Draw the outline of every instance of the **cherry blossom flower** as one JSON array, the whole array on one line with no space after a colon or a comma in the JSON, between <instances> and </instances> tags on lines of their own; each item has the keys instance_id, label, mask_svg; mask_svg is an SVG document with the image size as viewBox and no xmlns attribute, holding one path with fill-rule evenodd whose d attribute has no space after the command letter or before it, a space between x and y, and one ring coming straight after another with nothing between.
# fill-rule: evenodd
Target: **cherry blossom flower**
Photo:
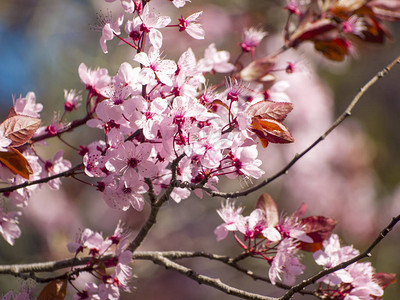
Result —
<instances>
[{"instance_id":1,"label":"cherry blossom flower","mask_svg":"<svg viewBox=\"0 0 400 300\"><path fill-rule=\"evenodd\" d=\"M85 64L81 63L78 70L80 78L85 85L86 85L86 89L90 91L89 97L94 96L101 95L104 88L108 86L111 80L110 76L108 74L108 70L104 68L99 68L92 70L87 68Z\"/></svg>"},{"instance_id":2,"label":"cherry blossom flower","mask_svg":"<svg viewBox=\"0 0 400 300\"><path fill-rule=\"evenodd\" d=\"M162 45L162 40L163 38L161 33L158 29L166 27L171 21L170 17L166 16L160 16L155 13L151 12L150 11L149 5L146 5L143 10L143 12L141 16L137 18L137 22L143 23L141 25L140 30L148 33L150 42L152 46L159 49Z\"/></svg>"},{"instance_id":3,"label":"cherry blossom flower","mask_svg":"<svg viewBox=\"0 0 400 300\"><path fill-rule=\"evenodd\" d=\"M118 183L114 181L105 185L104 193L103 197L107 205L109 205L111 208L118 209L125 211L131 206L138 211L142 211L144 204L144 198L140 195L148 191L145 187L143 182L139 179L139 175L133 173L129 179L130 180L120 180Z\"/></svg>"},{"instance_id":4,"label":"cherry blossom flower","mask_svg":"<svg viewBox=\"0 0 400 300\"><path fill-rule=\"evenodd\" d=\"M73 300L82 300L86 299L101 300L118 300L120 296L120 292L118 287L113 284L106 283L102 283L98 285L94 283L86 283L83 291L78 292L75 296L74 294Z\"/></svg>"},{"instance_id":5,"label":"cherry blossom flower","mask_svg":"<svg viewBox=\"0 0 400 300\"><path fill-rule=\"evenodd\" d=\"M190 2L190 0L170 0L175 6L175 7L179 8L183 7L186 3L186 2Z\"/></svg>"},{"instance_id":6,"label":"cherry blossom flower","mask_svg":"<svg viewBox=\"0 0 400 300\"><path fill-rule=\"evenodd\" d=\"M341 23L343 32L345 33L349 33L363 37L363 31L367 30L364 19L361 17L356 16L358 15L352 15L345 21Z\"/></svg>"},{"instance_id":7,"label":"cherry blossom flower","mask_svg":"<svg viewBox=\"0 0 400 300\"><path fill-rule=\"evenodd\" d=\"M7 213L3 212L3 210L0 206L0 233L5 240L11 245L15 245L14 244L15 239L19 238L21 234L21 231L18 225L18 218L21 214L21 212L11 212Z\"/></svg>"},{"instance_id":8,"label":"cherry blossom flower","mask_svg":"<svg viewBox=\"0 0 400 300\"><path fill-rule=\"evenodd\" d=\"M288 10L290 14L294 14L298 16L301 16L302 12L301 14L300 8L300 4L299 0L287 0L287 6L284 8Z\"/></svg>"},{"instance_id":9,"label":"cherry blossom flower","mask_svg":"<svg viewBox=\"0 0 400 300\"><path fill-rule=\"evenodd\" d=\"M36 103L36 97L34 93L35 92L28 92L25 97L20 96L17 100L13 99L14 104L14 108L17 114L34 117L36 118L41 117L39 113L43 110L43 105L39 103Z\"/></svg>"},{"instance_id":10,"label":"cherry blossom flower","mask_svg":"<svg viewBox=\"0 0 400 300\"><path fill-rule=\"evenodd\" d=\"M224 223L218 226L214 231L214 232L217 237L217 241L222 241L220 240L225 239L228 234L229 231L235 231L239 230L237 225L243 216L241 214L243 210L243 207L241 207L235 208L235 206L233 202L226 201L225 206L223 203L221 209L218 209L217 212L222 219L223 219Z\"/></svg>"},{"instance_id":11,"label":"cherry blossom flower","mask_svg":"<svg viewBox=\"0 0 400 300\"><path fill-rule=\"evenodd\" d=\"M100 45L102 49L105 54L108 53L106 42L112 40L115 35L119 35L121 33L119 27L122 25L124 17L122 13L113 24L112 22L111 24L111 20L108 20L106 24L104 24L104 26L102 30L102 35L100 39Z\"/></svg>"},{"instance_id":12,"label":"cherry blossom flower","mask_svg":"<svg viewBox=\"0 0 400 300\"><path fill-rule=\"evenodd\" d=\"M181 16L179 20L179 31L185 31L191 36L196 39L204 39L205 32L201 24L198 24L197 21L201 15L202 13L203 12L198 12L193 14L186 18L186 19Z\"/></svg>"},{"instance_id":13,"label":"cherry blossom flower","mask_svg":"<svg viewBox=\"0 0 400 300\"><path fill-rule=\"evenodd\" d=\"M152 149L152 145L148 143L145 143L137 145L131 141L126 141L117 149L112 149L108 151L106 155L110 158L106 163L106 168L110 171L116 173L123 173L125 177L129 182L130 178L136 178L136 173L144 177L150 177L155 175L158 171L158 167L152 162L148 160Z\"/></svg>"},{"instance_id":14,"label":"cherry blossom flower","mask_svg":"<svg viewBox=\"0 0 400 300\"><path fill-rule=\"evenodd\" d=\"M358 255L359 251L351 246L347 246L341 247L340 245L339 238L336 234L332 234L329 239L328 239L323 242L324 250L320 250L316 251L313 255L315 260L317 264L324 266L325 268L329 268L333 267ZM342 269L328 275L322 278L322 281L327 284L332 284L337 285L342 282L347 283L351 283L353 279L347 268L346 269Z\"/></svg>"},{"instance_id":15,"label":"cherry blossom flower","mask_svg":"<svg viewBox=\"0 0 400 300\"><path fill-rule=\"evenodd\" d=\"M260 29L257 29L253 27L250 28L244 31L244 34L243 41L240 45L243 51L246 52L254 52L255 48L258 46L261 41L261 40L268 34Z\"/></svg>"},{"instance_id":16,"label":"cherry blossom flower","mask_svg":"<svg viewBox=\"0 0 400 300\"><path fill-rule=\"evenodd\" d=\"M63 158L64 152L62 149L55 154L53 159L45 161L42 175L42 178L52 176L61 173L70 169L71 167L71 162ZM60 178L56 178L48 182L48 184L50 188L58 190L60 188L61 182Z\"/></svg>"},{"instance_id":17,"label":"cherry blossom flower","mask_svg":"<svg viewBox=\"0 0 400 300\"><path fill-rule=\"evenodd\" d=\"M73 89L69 91L65 89L64 90L64 97L65 101L64 106L65 111L70 112L73 110L76 110L81 104L82 99L82 95L76 92L77 91Z\"/></svg>"},{"instance_id":18,"label":"cherry blossom flower","mask_svg":"<svg viewBox=\"0 0 400 300\"><path fill-rule=\"evenodd\" d=\"M174 74L177 68L176 63L171 60L161 60L160 55L159 48L151 47L147 53L143 52L136 54L134 59L140 63L145 67L140 71L139 76L138 82L143 85L147 85L153 81L157 78L160 82L166 85L171 86L173 85L172 78L171 80L170 75Z\"/></svg>"},{"instance_id":19,"label":"cherry blossom flower","mask_svg":"<svg viewBox=\"0 0 400 300\"><path fill-rule=\"evenodd\" d=\"M257 157L258 152L255 144L247 147L237 147L233 148L228 156L231 162L232 166L226 171L226 176L230 178L234 178L239 175L246 175L257 179L261 177L265 172L258 167L263 163Z\"/></svg>"},{"instance_id":20,"label":"cherry blossom flower","mask_svg":"<svg viewBox=\"0 0 400 300\"><path fill-rule=\"evenodd\" d=\"M285 238L280 242L278 246L277 253L273 259L269 271L269 278L272 284L276 284L277 280L282 280L282 282L288 285L294 285L296 277L304 272L305 266L301 264L297 256L298 254L298 249L296 243L293 239Z\"/></svg>"},{"instance_id":21,"label":"cherry blossom flower","mask_svg":"<svg viewBox=\"0 0 400 300\"><path fill-rule=\"evenodd\" d=\"M234 69L234 65L228 62L230 58L229 52L225 51L217 51L214 42L207 47L205 51L204 58L199 60L198 65L198 69L203 72L209 72L213 71L221 73L226 73L230 72Z\"/></svg>"}]
</instances>

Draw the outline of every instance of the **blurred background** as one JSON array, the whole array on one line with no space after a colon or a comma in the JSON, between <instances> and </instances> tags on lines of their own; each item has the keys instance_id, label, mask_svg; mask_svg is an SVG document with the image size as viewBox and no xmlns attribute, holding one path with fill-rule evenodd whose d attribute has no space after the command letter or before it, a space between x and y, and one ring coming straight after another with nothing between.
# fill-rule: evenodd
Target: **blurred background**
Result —
<instances>
[{"instance_id":1,"label":"blurred background","mask_svg":"<svg viewBox=\"0 0 400 300\"><path fill-rule=\"evenodd\" d=\"M355 108L351 117L290 170L289 175L282 177L259 192L237 200L250 213L260 193L265 192L272 194L280 210L290 214L304 201L308 207L307 215L322 215L335 218L339 223L335 230L342 238L343 244L352 244L360 250L365 249L394 216L400 213L400 88L399 84L400 68L396 66L388 76L381 80L368 91ZM0 6L0 115L3 120L14 99L32 90L44 108L41 115L44 124L51 122L54 112L63 112L63 89L84 89L78 75L78 66L82 61L89 67L106 67L113 76L123 61L133 62L134 52L114 40L108 44L109 53L104 55L99 46L100 33L89 28L97 24L96 13L110 9L117 17L119 1L109 5L101 0L1 0ZM286 121L296 141L293 145L270 144L268 148L261 150L267 177L281 169L298 152L303 150L327 129L353 98L359 88L400 53L400 24L386 24L394 38L383 45L361 45L357 57L338 63L329 62L307 44L281 57L280 66L285 67L288 60L302 65L301 72L277 77L292 84L288 91L295 108ZM0 264L37 262L70 257L65 245L74 239L79 230L87 227L110 235L120 218L137 231L149 213L148 204L141 214L132 210L122 213L109 209L98 192L71 179L65 180L62 191L54 191L44 188L31 199L20 220L22 234L13 247L0 239ZM253 26L261 27L270 34L256 52L257 57L265 56L282 46L282 38L279 33L287 18L281 1L221 1L195 1L178 10L167 0L153 0L150 4L164 15L171 16L175 25L180 15L187 16L198 11L203 11L202 22L206 32L206 40L198 41L171 28L163 31L164 38L163 49L167 58L176 59L190 46L198 59L202 57L205 48L214 41L218 49L231 51L231 62L239 55L243 29ZM222 222L215 211L222 204L220 199L199 199L194 196L177 204L171 200L161 212L160 218L140 250L201 250L220 254L237 255L241 250L231 237L217 243L213 234L213 229ZM235 298L144 261L133 262L135 291L121 299L231 299ZM282 295L282 291L260 282L253 281L222 265L200 259L194 259L184 263L200 273L221 278L223 282L254 292L272 296ZM399 226L374 250L371 261L378 272L400 273L400 231ZM99 131L80 128L62 137L73 145L87 144L101 136ZM40 152L47 160L63 148L74 166L81 162L81 157L54 138ZM5 276L0 276L0 295L11 289L17 290L22 286L36 286L31 282L24 282ZM220 191L230 191L248 187L251 183L240 180L233 181L221 180ZM257 261L246 264L259 274L268 275L267 263ZM385 289L385 299L399 299L400 287L398 283ZM305 260L310 262L305 277L318 270L309 254L305 254ZM68 119L83 117L84 112L77 110Z\"/></svg>"}]
</instances>

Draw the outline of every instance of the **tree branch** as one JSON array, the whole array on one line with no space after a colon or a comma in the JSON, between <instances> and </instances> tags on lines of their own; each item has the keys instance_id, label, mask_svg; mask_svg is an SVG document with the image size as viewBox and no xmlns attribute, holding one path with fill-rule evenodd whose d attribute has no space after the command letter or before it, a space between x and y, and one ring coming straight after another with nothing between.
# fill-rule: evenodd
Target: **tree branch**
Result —
<instances>
[{"instance_id":1,"label":"tree branch","mask_svg":"<svg viewBox=\"0 0 400 300\"><path fill-rule=\"evenodd\" d=\"M171 173L172 173L170 182L165 192L158 200L154 198L154 190L149 196L153 196L151 203L151 211L149 216L146 222L141 229L136 237L129 245L127 249L133 252L138 248L152 227L156 222L157 217L159 210L164 203L169 200L171 194L175 186L176 179L177 175L177 168L180 160L186 155L182 154L173 161L171 165ZM148 187L152 190L152 185Z\"/></svg>"},{"instance_id":2,"label":"tree branch","mask_svg":"<svg viewBox=\"0 0 400 300\"><path fill-rule=\"evenodd\" d=\"M76 171L80 170L83 166L83 164L80 164L68 170L55 175L43 178L33 181L25 181L24 183L17 185L7 187L3 188L0 188L0 193L9 192L15 191L15 190L29 186L48 182L54 179L62 177L69 177L73 175Z\"/></svg>"},{"instance_id":3,"label":"tree branch","mask_svg":"<svg viewBox=\"0 0 400 300\"><path fill-rule=\"evenodd\" d=\"M195 281L201 284L205 284L209 286L213 287L227 294L239 297L243 299L262 300L276 300L278 299L248 292L235 288L223 283L220 279L214 278L196 273L196 272L188 268L176 263L169 259L161 255L156 255L151 259L154 263L165 267L166 269L170 269L177 272L182 274Z\"/></svg>"}]
</instances>

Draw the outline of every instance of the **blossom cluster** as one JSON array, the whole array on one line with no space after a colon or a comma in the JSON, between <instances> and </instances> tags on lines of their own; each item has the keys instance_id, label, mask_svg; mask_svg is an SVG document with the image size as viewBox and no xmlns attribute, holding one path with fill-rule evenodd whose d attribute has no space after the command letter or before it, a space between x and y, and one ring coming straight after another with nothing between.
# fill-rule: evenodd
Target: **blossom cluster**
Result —
<instances>
[{"instance_id":1,"label":"blossom cluster","mask_svg":"<svg viewBox=\"0 0 400 300\"><path fill-rule=\"evenodd\" d=\"M268 274L272 284L276 284L278 280L290 286L295 284L297 276L302 274L306 268L301 262L301 250L312 252L316 263L327 269L338 265L356 257L360 252L352 246L341 246L338 235L331 233L336 224L334 220L321 216L316 216L301 218L306 210L306 205L302 204L292 215L285 217L279 217L276 202L267 194L263 194L259 199L255 209L247 216L243 216L243 207L236 207L233 203L228 201L217 211L224 222L214 230L218 241L226 238L229 232L233 233L235 239L244 251L245 256L258 257L266 260L270 265ZM320 286L318 292L321 296L331 299L342 299L346 300L363 299L376 299L383 295L383 289L390 283L394 282L394 274L376 273L370 262L363 263L357 262L323 277L318 282L325 284Z\"/></svg>"},{"instance_id":2,"label":"blossom cluster","mask_svg":"<svg viewBox=\"0 0 400 300\"><path fill-rule=\"evenodd\" d=\"M129 241L129 232L119 223L113 235L105 238L99 233L87 228L78 236L75 242L72 242L67 245L69 251L77 256L80 253L87 253L92 259L88 264L94 270L90 273L101 281L97 284L92 282L86 282L82 290L78 290L74 298L75 300L88 299L119 299L120 291L130 292L129 281L133 276L132 269L129 265L132 259L132 252L127 249ZM106 271L109 268L114 268L113 273L108 275ZM111 254L113 256L109 259L104 259L104 257Z\"/></svg>"}]
</instances>

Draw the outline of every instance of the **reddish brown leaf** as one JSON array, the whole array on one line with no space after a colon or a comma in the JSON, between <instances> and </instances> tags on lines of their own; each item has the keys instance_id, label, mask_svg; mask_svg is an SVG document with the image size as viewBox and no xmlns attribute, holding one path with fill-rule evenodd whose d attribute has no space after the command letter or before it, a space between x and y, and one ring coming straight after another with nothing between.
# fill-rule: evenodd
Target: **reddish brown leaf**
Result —
<instances>
[{"instance_id":1,"label":"reddish brown leaf","mask_svg":"<svg viewBox=\"0 0 400 300\"><path fill-rule=\"evenodd\" d=\"M301 243L301 249L314 252L315 251L321 249L323 241L329 237L337 222L336 220L322 216L311 216L301 220L302 225L304 225L304 229L305 233L313 239L314 243L309 245L305 243Z\"/></svg>"},{"instance_id":2,"label":"reddish brown leaf","mask_svg":"<svg viewBox=\"0 0 400 300\"><path fill-rule=\"evenodd\" d=\"M279 221L279 215L277 206L275 202L272 197L268 194L267 193L263 193L259 198L255 207L262 210L267 220L269 226L274 226L278 225Z\"/></svg>"},{"instance_id":3,"label":"reddish brown leaf","mask_svg":"<svg viewBox=\"0 0 400 300\"><path fill-rule=\"evenodd\" d=\"M10 147L17 147L22 145L29 141L40 125L40 119L35 118L27 116L19 115L12 115L0 124L0 131L2 131L5 137L6 137L12 141ZM8 114L10 115L10 110Z\"/></svg>"},{"instance_id":4,"label":"reddish brown leaf","mask_svg":"<svg viewBox=\"0 0 400 300\"><path fill-rule=\"evenodd\" d=\"M274 119L278 121L283 121L292 110L294 104L286 102L276 102L265 100L256 103L250 106L247 112L250 116L258 116L264 119L269 118Z\"/></svg>"},{"instance_id":5,"label":"reddish brown leaf","mask_svg":"<svg viewBox=\"0 0 400 300\"><path fill-rule=\"evenodd\" d=\"M396 277L395 279L396 274L390 273L374 273L373 276L374 281L377 283L384 289L390 284L392 284L396 282Z\"/></svg>"},{"instance_id":6,"label":"reddish brown leaf","mask_svg":"<svg viewBox=\"0 0 400 300\"><path fill-rule=\"evenodd\" d=\"M334 38L336 39L325 41L321 40L319 41L315 41L314 44L315 49L320 52L326 57L329 59L336 61L342 61L345 57L345 56L349 54L348 46L348 42L344 39L340 38Z\"/></svg>"},{"instance_id":7,"label":"reddish brown leaf","mask_svg":"<svg viewBox=\"0 0 400 300\"><path fill-rule=\"evenodd\" d=\"M17 174L21 176L26 179L29 179L29 175L33 173L32 169L29 163L23 155L17 150L13 148L9 148L7 152L0 152L0 162L8 168L15 174Z\"/></svg>"},{"instance_id":8,"label":"reddish brown leaf","mask_svg":"<svg viewBox=\"0 0 400 300\"><path fill-rule=\"evenodd\" d=\"M262 119L258 117L254 117L251 126L251 130L259 137L261 141L267 145L268 142L277 143L290 143L294 141L293 137L287 128L283 124L276 120L272 119Z\"/></svg>"},{"instance_id":9,"label":"reddish brown leaf","mask_svg":"<svg viewBox=\"0 0 400 300\"><path fill-rule=\"evenodd\" d=\"M296 31L291 35L289 44L294 47L298 46L301 42L306 41L325 40L329 40L337 37L339 33L335 23L329 19L320 19L314 20L314 16L310 9L308 14L303 18Z\"/></svg>"},{"instance_id":10,"label":"reddish brown leaf","mask_svg":"<svg viewBox=\"0 0 400 300\"><path fill-rule=\"evenodd\" d=\"M243 69L241 70L240 75L241 79L245 80L246 81L270 81L272 78L274 81L275 77L274 76L270 77L270 73L273 69L276 63L276 58L275 56L273 57L267 56L256 60L252 62Z\"/></svg>"},{"instance_id":11,"label":"reddish brown leaf","mask_svg":"<svg viewBox=\"0 0 400 300\"><path fill-rule=\"evenodd\" d=\"M66 291L68 282L65 278L64 280L54 280L52 281L42 290L37 299L40 300L64 300L66 295Z\"/></svg>"},{"instance_id":12,"label":"reddish brown leaf","mask_svg":"<svg viewBox=\"0 0 400 300\"><path fill-rule=\"evenodd\" d=\"M322 242L307 243L303 242L300 241L298 248L299 248L304 251L311 252L315 252L322 249L323 247Z\"/></svg>"}]
</instances>

